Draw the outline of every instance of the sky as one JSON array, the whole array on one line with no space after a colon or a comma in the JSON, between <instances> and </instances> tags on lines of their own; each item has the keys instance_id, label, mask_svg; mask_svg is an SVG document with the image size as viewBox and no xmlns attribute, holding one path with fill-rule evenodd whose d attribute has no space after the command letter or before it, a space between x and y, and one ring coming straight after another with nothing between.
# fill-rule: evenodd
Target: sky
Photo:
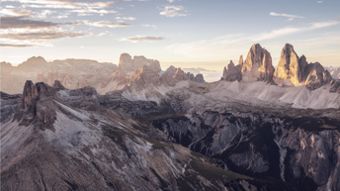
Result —
<instances>
[{"instance_id":1,"label":"sky","mask_svg":"<svg viewBox=\"0 0 340 191\"><path fill-rule=\"evenodd\" d=\"M118 63L120 53L128 52L132 55L143 55L160 61L163 68L172 64L184 68L189 67L194 68L199 67L211 70L219 70L232 60L237 61L241 54L245 56L253 43L259 43L269 51L273 58L273 65L277 64L280 52L285 43L290 43L294 45L296 52L300 55L304 54L311 63L317 61L326 66L340 66L340 0L334 0L168 0L5 0L1 0L0 43L0 60L18 64L32 56L42 56L49 60L69 58L85 58L108 62Z\"/></svg>"}]
</instances>

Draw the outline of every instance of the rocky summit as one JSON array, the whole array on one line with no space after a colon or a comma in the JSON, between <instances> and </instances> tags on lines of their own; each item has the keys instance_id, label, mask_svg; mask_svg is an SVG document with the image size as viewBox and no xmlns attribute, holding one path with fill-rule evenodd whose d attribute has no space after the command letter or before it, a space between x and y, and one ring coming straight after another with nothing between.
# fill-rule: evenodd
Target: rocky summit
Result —
<instances>
[{"instance_id":1,"label":"rocky summit","mask_svg":"<svg viewBox=\"0 0 340 191\"><path fill-rule=\"evenodd\" d=\"M242 80L242 76L241 69L242 65L238 64L240 65L235 66L233 62L231 60L227 67L229 68L224 67L223 73L222 80L231 81L240 81Z\"/></svg>"},{"instance_id":2,"label":"rocky summit","mask_svg":"<svg viewBox=\"0 0 340 191\"><path fill-rule=\"evenodd\" d=\"M321 87L321 86L330 82L332 78L329 72L323 68L323 66L319 62L313 63L308 63L306 58L303 54L300 58L295 51L293 46L287 43L282 50L280 60L275 72L275 76L278 80L282 80L290 83L295 86L304 85L311 89L315 89Z\"/></svg>"},{"instance_id":3,"label":"rocky summit","mask_svg":"<svg viewBox=\"0 0 340 191\"><path fill-rule=\"evenodd\" d=\"M242 65L241 71L243 75L243 79L246 81L250 81L259 80L270 82L273 80L274 68L272 64L272 59L270 53L264 48L262 48L260 44L254 44L250 49L246 58L246 59Z\"/></svg>"},{"instance_id":4,"label":"rocky summit","mask_svg":"<svg viewBox=\"0 0 340 191\"><path fill-rule=\"evenodd\" d=\"M282 86L303 86L311 90L319 88L325 85L329 85L333 78L330 72L326 69L318 62L312 63L308 63L306 58L303 54L300 58L295 51L293 45L286 43L282 50L278 65L275 69L272 64L272 60L270 54L266 49L262 48L260 44L254 44L250 49L245 62L241 54L239 61L239 64L235 66L232 61L224 68L221 80L232 81L263 81ZM332 74L336 75L335 68Z\"/></svg>"}]
</instances>

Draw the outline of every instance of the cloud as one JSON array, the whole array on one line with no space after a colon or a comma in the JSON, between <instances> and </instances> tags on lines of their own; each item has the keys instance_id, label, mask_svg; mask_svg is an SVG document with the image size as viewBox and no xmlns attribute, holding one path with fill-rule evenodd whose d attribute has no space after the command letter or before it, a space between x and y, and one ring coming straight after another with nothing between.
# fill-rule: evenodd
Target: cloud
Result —
<instances>
[{"instance_id":1,"label":"cloud","mask_svg":"<svg viewBox=\"0 0 340 191\"><path fill-rule=\"evenodd\" d=\"M298 15L294 15L285 13L281 13L271 12L268 14L271 16L279 17L283 17L286 18L290 21L297 19L303 19L304 17Z\"/></svg>"},{"instance_id":2,"label":"cloud","mask_svg":"<svg viewBox=\"0 0 340 191\"><path fill-rule=\"evenodd\" d=\"M51 27L60 25L59 23L55 23L46 21L40 21L36 20L28 19L22 16L18 17L12 17L4 16L6 17L1 17L0 20L1 22L0 29L17 28L38 28Z\"/></svg>"},{"instance_id":3,"label":"cloud","mask_svg":"<svg viewBox=\"0 0 340 191\"><path fill-rule=\"evenodd\" d=\"M11 17L6 16L1 18L0 33L0 42L2 45L2 47L25 47L38 45L39 46L53 46L48 42L55 39L70 37L77 37L85 35L84 33L80 32L76 32L68 30L63 29L64 25L69 23L57 23L46 21L38 20L34 20L27 18L23 16Z\"/></svg>"},{"instance_id":4,"label":"cloud","mask_svg":"<svg viewBox=\"0 0 340 191\"><path fill-rule=\"evenodd\" d=\"M10 8L12 9L5 8L0 10L0 14L7 16L19 17L22 16L31 16L32 14L33 13L29 10L23 9L18 9Z\"/></svg>"},{"instance_id":5,"label":"cloud","mask_svg":"<svg viewBox=\"0 0 340 191\"><path fill-rule=\"evenodd\" d=\"M331 21L317 22L311 23L307 26L301 27L285 27L273 30L269 32L265 33L263 33L253 38L257 41L268 40L284 36L296 33L302 32L315 30L330 27L335 26L339 24L340 24L340 22L335 20L333 20Z\"/></svg>"},{"instance_id":6,"label":"cloud","mask_svg":"<svg viewBox=\"0 0 340 191\"><path fill-rule=\"evenodd\" d=\"M0 39L5 39L24 40L47 40L63 38L68 37L76 37L84 35L83 33L77 32L59 31L55 31L48 30L44 31L38 31L14 33L0 34Z\"/></svg>"},{"instance_id":7,"label":"cloud","mask_svg":"<svg viewBox=\"0 0 340 191\"><path fill-rule=\"evenodd\" d=\"M129 26L130 24L124 22L120 22L104 21L96 21L82 20L84 21L80 21L77 23L93 27L104 28L124 28Z\"/></svg>"},{"instance_id":8,"label":"cloud","mask_svg":"<svg viewBox=\"0 0 340 191\"><path fill-rule=\"evenodd\" d=\"M127 41L135 43L146 41L159 41L164 39L164 37L156 36L149 36L135 35L137 36L132 36L125 38L121 39L121 41Z\"/></svg>"},{"instance_id":9,"label":"cloud","mask_svg":"<svg viewBox=\"0 0 340 191\"><path fill-rule=\"evenodd\" d=\"M0 47L10 47L14 48L23 47L29 47L32 45L26 44L14 44L0 43Z\"/></svg>"},{"instance_id":10,"label":"cloud","mask_svg":"<svg viewBox=\"0 0 340 191\"><path fill-rule=\"evenodd\" d=\"M40 9L55 9L70 10L70 12L75 12L81 14L96 14L103 15L112 13L116 13L116 12L112 10L112 5L117 1L100 1L72 0L2 0L2 2L18 3L23 4L23 6L27 8Z\"/></svg>"},{"instance_id":11,"label":"cloud","mask_svg":"<svg viewBox=\"0 0 340 191\"><path fill-rule=\"evenodd\" d=\"M119 16L115 17L116 20L121 21L134 21L137 19L134 17L122 17Z\"/></svg>"},{"instance_id":12,"label":"cloud","mask_svg":"<svg viewBox=\"0 0 340 191\"><path fill-rule=\"evenodd\" d=\"M160 13L160 15L168 17L172 17L187 16L187 12L183 6L177 5L168 5L163 8L163 9Z\"/></svg>"},{"instance_id":13,"label":"cloud","mask_svg":"<svg viewBox=\"0 0 340 191\"><path fill-rule=\"evenodd\" d=\"M325 1L320 0L318 1L316 2L320 4L321 4Z\"/></svg>"},{"instance_id":14,"label":"cloud","mask_svg":"<svg viewBox=\"0 0 340 191\"><path fill-rule=\"evenodd\" d=\"M158 28L157 25L151 24L143 24L140 26L147 28L157 29Z\"/></svg>"}]
</instances>

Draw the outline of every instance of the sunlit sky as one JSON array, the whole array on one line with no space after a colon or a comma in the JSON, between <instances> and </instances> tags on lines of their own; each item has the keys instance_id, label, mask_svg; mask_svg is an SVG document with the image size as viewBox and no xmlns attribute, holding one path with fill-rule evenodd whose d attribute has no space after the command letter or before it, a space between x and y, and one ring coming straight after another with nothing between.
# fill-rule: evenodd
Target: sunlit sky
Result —
<instances>
[{"instance_id":1,"label":"sunlit sky","mask_svg":"<svg viewBox=\"0 0 340 191\"><path fill-rule=\"evenodd\" d=\"M169 0L34 0L1 0L0 49L0 60L17 64L32 56L43 56L48 60L70 58L85 58L117 63L121 53L126 52L132 55L141 55L159 60L163 66L174 64L181 67L200 67L217 70L224 66L231 59L237 61L240 54L245 55L253 43L258 42L270 52L276 65L282 47L287 42L293 44L299 55L305 54L310 62L318 61L325 65L340 66L340 0L334 0Z\"/></svg>"}]
</instances>

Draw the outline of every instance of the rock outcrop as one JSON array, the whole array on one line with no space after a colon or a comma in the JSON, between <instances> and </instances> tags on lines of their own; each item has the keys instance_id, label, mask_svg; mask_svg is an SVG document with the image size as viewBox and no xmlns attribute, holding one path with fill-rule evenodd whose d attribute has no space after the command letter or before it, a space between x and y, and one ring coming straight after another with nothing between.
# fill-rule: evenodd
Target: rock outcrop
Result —
<instances>
[{"instance_id":1,"label":"rock outcrop","mask_svg":"<svg viewBox=\"0 0 340 191\"><path fill-rule=\"evenodd\" d=\"M159 83L159 73L161 72L160 68L156 67L154 67L151 65L144 65L141 69L137 70L133 75L131 79L132 83L138 87L140 88L149 85L158 85Z\"/></svg>"},{"instance_id":2,"label":"rock outcrop","mask_svg":"<svg viewBox=\"0 0 340 191\"><path fill-rule=\"evenodd\" d=\"M260 44L254 44L250 49L248 53L247 57L242 66L241 71L243 76L243 80L248 81L260 80L261 81L272 82L273 80L274 68L272 64L272 59L270 54L266 49L262 48Z\"/></svg>"},{"instance_id":3,"label":"rock outcrop","mask_svg":"<svg viewBox=\"0 0 340 191\"><path fill-rule=\"evenodd\" d=\"M204 82L204 78L202 74L197 74L196 76L193 74L189 72L184 72L181 68L177 68L173 66L170 66L167 70L162 73L160 77L160 81L162 84L166 84L172 86L173 86L180 81L184 81L189 80L194 81L199 83L203 83Z\"/></svg>"},{"instance_id":4,"label":"rock outcrop","mask_svg":"<svg viewBox=\"0 0 340 191\"><path fill-rule=\"evenodd\" d=\"M244 62L243 59L243 55L240 55L239 61L238 65L242 68Z\"/></svg>"},{"instance_id":5,"label":"rock outcrop","mask_svg":"<svg viewBox=\"0 0 340 191\"><path fill-rule=\"evenodd\" d=\"M304 83L308 89L316 89L322 86L331 82L332 78L330 74L327 70L325 70L321 64L317 62L318 63L311 63L307 65L306 70L306 77Z\"/></svg>"},{"instance_id":6,"label":"rock outcrop","mask_svg":"<svg viewBox=\"0 0 340 191\"><path fill-rule=\"evenodd\" d=\"M205 82L203 74L199 74L201 73L197 74L194 78L193 81L200 83L204 83Z\"/></svg>"},{"instance_id":7,"label":"rock outcrop","mask_svg":"<svg viewBox=\"0 0 340 191\"><path fill-rule=\"evenodd\" d=\"M118 66L119 70L120 70L126 73L136 72L138 70L144 67L144 66L148 66L154 70L160 71L161 70L159 61L157 60L148 59L143 56L134 56L132 59L131 55L127 54L128 53L123 53L122 55L121 53L119 64Z\"/></svg>"},{"instance_id":8,"label":"rock outcrop","mask_svg":"<svg viewBox=\"0 0 340 191\"><path fill-rule=\"evenodd\" d=\"M275 77L278 84L288 82L293 85L296 86L304 85L308 88L313 90L331 82L332 78L329 72L323 68L323 66L319 62L313 63L308 63L306 58L303 54L300 58L295 51L293 46L290 44L286 44L281 51L281 55L280 60L275 72Z\"/></svg>"},{"instance_id":9,"label":"rock outcrop","mask_svg":"<svg viewBox=\"0 0 340 191\"><path fill-rule=\"evenodd\" d=\"M65 88L62 83L58 80L55 80L54 85L53 83L53 88L55 88L57 90L61 90L65 89Z\"/></svg>"},{"instance_id":10,"label":"rock outcrop","mask_svg":"<svg viewBox=\"0 0 340 191\"><path fill-rule=\"evenodd\" d=\"M282 49L280 59L277 67L275 73L275 77L281 79L287 80L291 82L295 86L300 84L303 79L303 70L302 72L303 67L300 65L299 58L292 45L288 44L285 44L284 48ZM305 61L305 58L302 58L301 61ZM303 63L305 62L300 62Z\"/></svg>"},{"instance_id":11,"label":"rock outcrop","mask_svg":"<svg viewBox=\"0 0 340 191\"><path fill-rule=\"evenodd\" d=\"M22 110L25 114L24 116L23 123L27 123L34 119L37 124L41 124L40 128L51 128L54 122L56 114L55 113L55 106L53 100L48 99L55 94L56 90L52 87L48 86L45 82L39 82L35 84L32 81L28 80L25 84L23 92L22 100L21 105ZM46 107L47 104L50 107ZM38 104L43 103L45 104Z\"/></svg>"},{"instance_id":12,"label":"rock outcrop","mask_svg":"<svg viewBox=\"0 0 340 191\"><path fill-rule=\"evenodd\" d=\"M22 108L25 110L27 110L34 105L38 98L38 95L37 88L34 83L30 80L27 80L24 86L22 100Z\"/></svg>"},{"instance_id":13,"label":"rock outcrop","mask_svg":"<svg viewBox=\"0 0 340 191\"><path fill-rule=\"evenodd\" d=\"M222 75L222 80L231 81L241 81L242 79L241 67L242 65L238 64L240 65L235 66L233 62L234 61L230 61L229 65L228 63L228 68L224 67L223 76Z\"/></svg>"}]
</instances>

